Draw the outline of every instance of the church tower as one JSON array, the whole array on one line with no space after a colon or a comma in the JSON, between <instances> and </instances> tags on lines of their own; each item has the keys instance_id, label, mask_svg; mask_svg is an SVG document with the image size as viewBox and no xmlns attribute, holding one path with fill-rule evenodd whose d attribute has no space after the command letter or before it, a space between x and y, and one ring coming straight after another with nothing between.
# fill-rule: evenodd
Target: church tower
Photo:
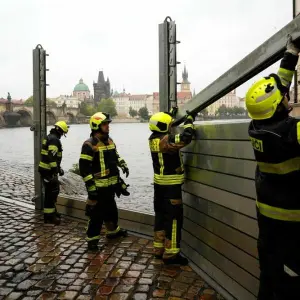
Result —
<instances>
[{"instance_id":1,"label":"church tower","mask_svg":"<svg viewBox=\"0 0 300 300\"><path fill-rule=\"evenodd\" d=\"M191 92L190 87L190 82L188 80L188 73L186 69L186 66L184 66L184 71L182 73L181 91L182 92Z\"/></svg>"}]
</instances>

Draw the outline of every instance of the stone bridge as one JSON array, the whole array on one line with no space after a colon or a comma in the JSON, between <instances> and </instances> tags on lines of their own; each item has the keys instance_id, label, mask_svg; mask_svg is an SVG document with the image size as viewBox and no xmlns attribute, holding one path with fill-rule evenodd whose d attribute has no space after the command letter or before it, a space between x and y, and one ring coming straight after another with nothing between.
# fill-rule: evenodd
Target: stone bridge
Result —
<instances>
[{"instance_id":1,"label":"stone bridge","mask_svg":"<svg viewBox=\"0 0 300 300\"><path fill-rule=\"evenodd\" d=\"M47 124L52 125L56 122L60 120L65 120L68 124L80 123L85 117L79 113L79 108L61 107L47 106ZM22 104L18 104L12 103L12 111L19 114L20 118L17 125L24 126L28 126L32 125L33 121L33 107L29 107ZM0 103L0 127L8 125L5 121L4 114L7 110L7 103Z\"/></svg>"}]
</instances>

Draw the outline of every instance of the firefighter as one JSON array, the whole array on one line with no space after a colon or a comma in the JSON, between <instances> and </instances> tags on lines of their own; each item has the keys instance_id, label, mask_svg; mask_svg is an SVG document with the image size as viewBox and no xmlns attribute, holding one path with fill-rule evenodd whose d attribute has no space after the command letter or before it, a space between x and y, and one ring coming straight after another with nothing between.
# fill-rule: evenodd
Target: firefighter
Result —
<instances>
[{"instance_id":1,"label":"firefighter","mask_svg":"<svg viewBox=\"0 0 300 300\"><path fill-rule=\"evenodd\" d=\"M173 120L172 113L159 112L155 114L150 118L149 127L152 133L149 139L149 145L153 162L154 176L154 208L155 214L154 237L154 254L156 258L162 258L165 264L174 264L187 265L189 261L180 254L180 248L181 232L183 221L183 208L181 187L184 181L184 172L182 159L180 149L190 143L194 134L194 127L193 122L195 118L191 115L187 115L185 120L183 133L179 134L171 134L170 131Z\"/></svg>"},{"instance_id":2,"label":"firefighter","mask_svg":"<svg viewBox=\"0 0 300 300\"><path fill-rule=\"evenodd\" d=\"M298 186L300 182L300 122L296 119L289 116L291 109L289 105L289 89L298 59L299 49L289 40L278 73L272 74L257 81L248 91L246 95L246 105L251 121L249 127L249 134L257 164L255 178L257 198L256 204L259 231L258 244L258 249L260 268L260 285L258 299L263 300L274 299L278 300L287 299L297 299L300 294L300 202Z\"/></svg>"},{"instance_id":3,"label":"firefighter","mask_svg":"<svg viewBox=\"0 0 300 300\"><path fill-rule=\"evenodd\" d=\"M42 145L41 156L41 160L39 164L39 171L41 175L45 193L44 206L44 222L47 223L58 225L60 224L60 216L57 212L56 207L56 203L60 188L59 184L58 175L63 176L65 171L61 168L62 152L62 145L60 140L62 136L68 133L69 127L65 121L58 121L50 131L49 135L43 140Z\"/></svg>"},{"instance_id":4,"label":"firefighter","mask_svg":"<svg viewBox=\"0 0 300 300\"><path fill-rule=\"evenodd\" d=\"M99 112L90 117L90 127L92 131L89 139L84 142L82 148L79 163L80 173L86 185L88 196L86 207L86 214L89 218L87 229L87 235L88 249L94 251L98 250L98 244L100 237L101 228L104 220L106 231L106 237L108 239L127 236L127 231L118 226L118 212L115 200L115 193L119 196L121 194L128 195L127 186L120 177L118 168L119 166L128 178L129 170L125 161L118 154L115 143L109 136L109 123L112 121L108 113Z\"/></svg>"}]
</instances>

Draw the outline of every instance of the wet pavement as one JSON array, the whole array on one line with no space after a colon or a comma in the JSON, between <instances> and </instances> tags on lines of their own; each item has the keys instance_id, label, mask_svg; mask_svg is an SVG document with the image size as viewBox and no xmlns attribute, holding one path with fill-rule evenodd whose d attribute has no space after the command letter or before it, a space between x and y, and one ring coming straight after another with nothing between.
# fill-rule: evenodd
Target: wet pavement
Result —
<instances>
[{"instance_id":1,"label":"wet pavement","mask_svg":"<svg viewBox=\"0 0 300 300\"><path fill-rule=\"evenodd\" d=\"M152 259L152 241L132 236L107 243L104 237L99 241L105 247L100 253L88 253L85 241L85 223L63 218L61 226L44 225L42 215L30 209L8 204L0 201L0 299L70 299L87 300L91 299L102 300L108 299L115 300L121 300L132 299L136 300L153 299L162 299L177 300L184 299L213 300L224 299L213 290L189 267L164 266L160 260Z\"/></svg>"},{"instance_id":2,"label":"wet pavement","mask_svg":"<svg viewBox=\"0 0 300 300\"><path fill-rule=\"evenodd\" d=\"M33 166L19 163L15 164L0 159L0 196L11 199L31 204L31 201L34 195L34 183ZM132 185L129 188L130 196L128 197L121 196L120 198L116 198L117 203L120 208L153 214L153 202L152 204L153 187L150 183L148 184L139 181L138 184ZM59 178L61 183L60 187L61 195L75 197L79 200L85 201L87 196L85 185L82 179L79 175L66 171L64 176ZM128 180L124 178L128 184Z\"/></svg>"}]
</instances>

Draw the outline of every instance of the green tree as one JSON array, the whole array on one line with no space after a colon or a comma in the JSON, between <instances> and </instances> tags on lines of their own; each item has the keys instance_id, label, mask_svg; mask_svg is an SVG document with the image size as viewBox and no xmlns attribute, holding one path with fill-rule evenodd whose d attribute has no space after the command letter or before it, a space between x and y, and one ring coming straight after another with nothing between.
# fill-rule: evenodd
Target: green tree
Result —
<instances>
[{"instance_id":1,"label":"green tree","mask_svg":"<svg viewBox=\"0 0 300 300\"><path fill-rule=\"evenodd\" d=\"M226 106L224 104L220 106L216 112L216 114L220 116L224 116L227 115L228 110Z\"/></svg>"},{"instance_id":2,"label":"green tree","mask_svg":"<svg viewBox=\"0 0 300 300\"><path fill-rule=\"evenodd\" d=\"M207 108L203 109L202 111L200 111L199 115L203 117L207 117L208 115L208 109Z\"/></svg>"},{"instance_id":3,"label":"green tree","mask_svg":"<svg viewBox=\"0 0 300 300\"><path fill-rule=\"evenodd\" d=\"M33 96L30 96L24 103L25 106L33 106Z\"/></svg>"},{"instance_id":4,"label":"green tree","mask_svg":"<svg viewBox=\"0 0 300 300\"><path fill-rule=\"evenodd\" d=\"M138 112L131 107L129 109L129 115L133 118L137 116L138 114Z\"/></svg>"},{"instance_id":5,"label":"green tree","mask_svg":"<svg viewBox=\"0 0 300 300\"><path fill-rule=\"evenodd\" d=\"M54 101L49 99L48 97L46 100L46 105L52 107L57 107L56 101L55 103Z\"/></svg>"},{"instance_id":6,"label":"green tree","mask_svg":"<svg viewBox=\"0 0 300 300\"><path fill-rule=\"evenodd\" d=\"M95 107L91 105L84 102L82 102L80 106L80 113L81 113L86 116L92 116L95 112L96 114L96 110Z\"/></svg>"},{"instance_id":7,"label":"green tree","mask_svg":"<svg viewBox=\"0 0 300 300\"><path fill-rule=\"evenodd\" d=\"M145 120L149 120L149 113L147 108L146 106L141 108L140 107L138 114L139 115L141 119Z\"/></svg>"},{"instance_id":8,"label":"green tree","mask_svg":"<svg viewBox=\"0 0 300 300\"><path fill-rule=\"evenodd\" d=\"M110 114L111 117L114 117L118 115L117 112L116 108L116 104L113 99L110 98L106 99L102 99L99 104L97 110L103 112Z\"/></svg>"}]
</instances>

